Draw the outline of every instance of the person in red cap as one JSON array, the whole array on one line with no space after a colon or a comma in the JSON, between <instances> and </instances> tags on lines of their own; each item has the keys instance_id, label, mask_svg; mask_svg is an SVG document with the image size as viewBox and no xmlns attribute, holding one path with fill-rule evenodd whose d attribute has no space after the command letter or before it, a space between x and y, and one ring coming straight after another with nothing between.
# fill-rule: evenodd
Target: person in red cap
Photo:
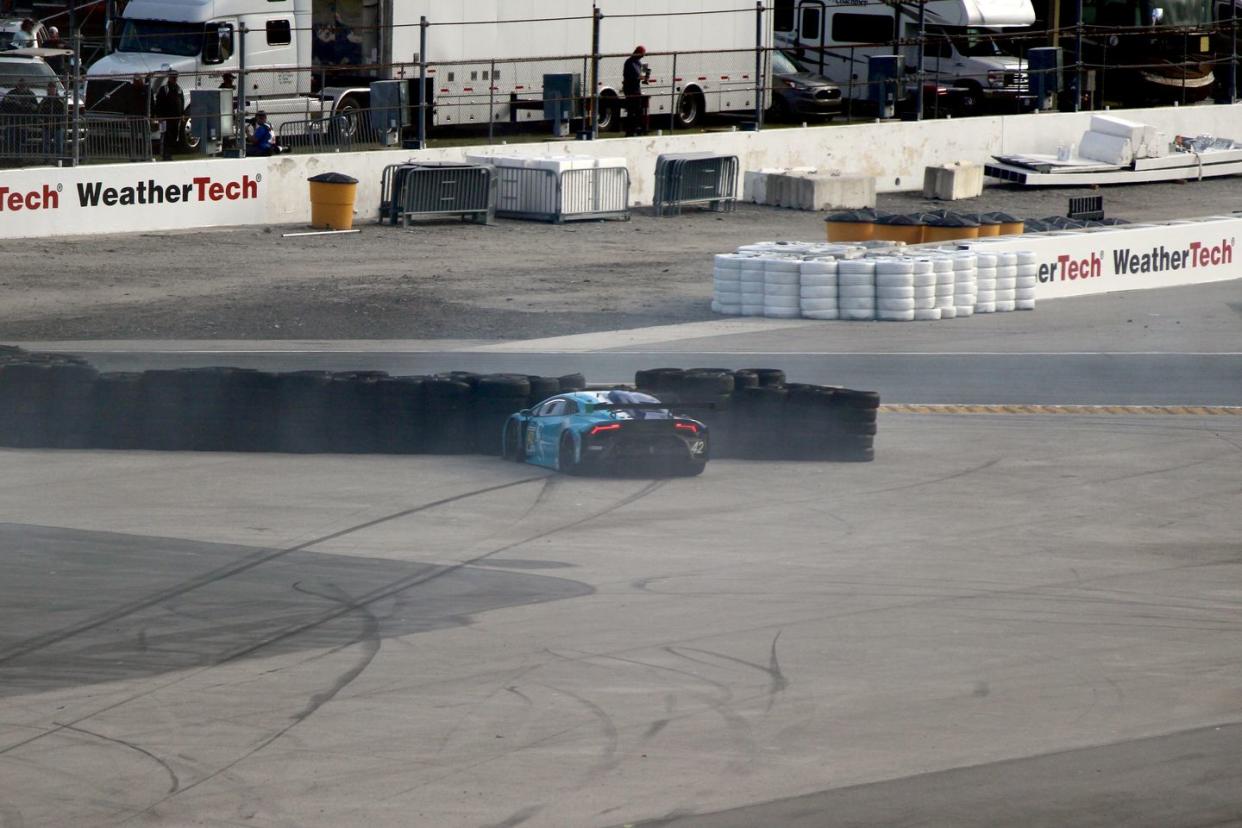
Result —
<instances>
[{"instance_id":1,"label":"person in red cap","mask_svg":"<svg viewBox=\"0 0 1242 828\"><path fill-rule=\"evenodd\" d=\"M626 99L626 114L625 133L627 137L644 134L646 130L646 110L647 98L642 93L642 85L648 69L643 62L646 51L644 46L638 44L624 65L622 91Z\"/></svg>"}]
</instances>

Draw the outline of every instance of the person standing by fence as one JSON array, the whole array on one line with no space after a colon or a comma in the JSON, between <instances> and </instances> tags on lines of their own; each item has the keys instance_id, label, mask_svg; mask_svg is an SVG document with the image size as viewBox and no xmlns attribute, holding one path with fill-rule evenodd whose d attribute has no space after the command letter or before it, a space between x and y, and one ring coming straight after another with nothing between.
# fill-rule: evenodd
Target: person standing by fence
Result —
<instances>
[{"instance_id":1,"label":"person standing by fence","mask_svg":"<svg viewBox=\"0 0 1242 828\"><path fill-rule=\"evenodd\" d=\"M646 130L646 98L642 93L642 84L647 70L643 62L646 52L645 47L639 44L624 64L622 90L625 97L626 116L625 125L625 133L627 137L644 134Z\"/></svg>"},{"instance_id":2,"label":"person standing by fence","mask_svg":"<svg viewBox=\"0 0 1242 828\"><path fill-rule=\"evenodd\" d=\"M160 123L161 141L161 159L171 161L173 150L181 148L181 134L184 123L185 102L184 94L178 84L178 75L174 72L170 72L165 83L156 94L154 105L154 114Z\"/></svg>"},{"instance_id":3,"label":"person standing by fence","mask_svg":"<svg viewBox=\"0 0 1242 828\"><path fill-rule=\"evenodd\" d=\"M56 82L50 81L47 85L45 97L38 104L37 111L42 132L42 149L44 157L50 161L64 157L65 120L67 112L65 101L59 94Z\"/></svg>"},{"instance_id":4,"label":"person standing by fence","mask_svg":"<svg viewBox=\"0 0 1242 828\"><path fill-rule=\"evenodd\" d=\"M27 128L35 118L38 102L25 77L19 75L12 89L0 101L0 155L19 156L23 154Z\"/></svg>"}]
</instances>

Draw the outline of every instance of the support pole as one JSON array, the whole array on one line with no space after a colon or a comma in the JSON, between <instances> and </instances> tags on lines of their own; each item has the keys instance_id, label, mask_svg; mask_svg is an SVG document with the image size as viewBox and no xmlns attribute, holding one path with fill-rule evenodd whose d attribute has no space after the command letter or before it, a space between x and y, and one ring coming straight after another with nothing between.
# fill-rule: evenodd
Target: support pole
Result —
<instances>
[{"instance_id":1,"label":"support pole","mask_svg":"<svg viewBox=\"0 0 1242 828\"><path fill-rule=\"evenodd\" d=\"M1237 91L1238 56L1237 41L1237 1L1231 3L1231 58L1230 67L1231 71L1229 87L1230 91L1230 103L1236 103L1238 98Z\"/></svg>"},{"instance_id":2,"label":"support pole","mask_svg":"<svg viewBox=\"0 0 1242 828\"><path fill-rule=\"evenodd\" d=\"M247 28L244 22L240 22L238 28L238 80L236 102L237 113L234 118L234 127L239 157L245 157L248 150L246 128L247 100L246 49L246 38Z\"/></svg>"},{"instance_id":3,"label":"support pole","mask_svg":"<svg viewBox=\"0 0 1242 828\"><path fill-rule=\"evenodd\" d=\"M919 4L918 15L918 31L917 62L915 75L916 81L916 120L920 121L924 119L925 93L923 79L925 56L926 22L925 15L926 0L918 0Z\"/></svg>"},{"instance_id":4,"label":"support pole","mask_svg":"<svg viewBox=\"0 0 1242 828\"><path fill-rule=\"evenodd\" d=\"M600 79L600 60L601 28L603 15L599 7L593 7L591 61L590 81L591 85L591 124L590 129L591 141L599 138Z\"/></svg>"},{"instance_id":5,"label":"support pole","mask_svg":"<svg viewBox=\"0 0 1242 828\"><path fill-rule=\"evenodd\" d=\"M418 107L417 142L419 150L426 148L427 116L426 96L427 82L427 60L426 56L428 28L429 24L426 16L420 16L419 76Z\"/></svg>"},{"instance_id":6,"label":"support pole","mask_svg":"<svg viewBox=\"0 0 1242 828\"><path fill-rule=\"evenodd\" d=\"M1083 20L1083 0L1077 0L1076 9L1075 83L1073 111L1078 112L1082 107L1084 62L1082 53L1084 25Z\"/></svg>"},{"instance_id":7,"label":"support pole","mask_svg":"<svg viewBox=\"0 0 1242 828\"><path fill-rule=\"evenodd\" d=\"M756 90L755 107L755 122L757 131L762 129L764 117L764 106L766 90L764 67L765 63L764 15L764 3L760 0L756 1L756 37L755 60L755 86Z\"/></svg>"},{"instance_id":8,"label":"support pole","mask_svg":"<svg viewBox=\"0 0 1242 828\"><path fill-rule=\"evenodd\" d=\"M71 35L73 47L72 70L72 98L68 105L72 108L72 166L77 167L81 161L81 145L80 140L82 136L81 123L81 108L78 104L82 97L81 68L81 36L79 32L71 28Z\"/></svg>"}]
</instances>

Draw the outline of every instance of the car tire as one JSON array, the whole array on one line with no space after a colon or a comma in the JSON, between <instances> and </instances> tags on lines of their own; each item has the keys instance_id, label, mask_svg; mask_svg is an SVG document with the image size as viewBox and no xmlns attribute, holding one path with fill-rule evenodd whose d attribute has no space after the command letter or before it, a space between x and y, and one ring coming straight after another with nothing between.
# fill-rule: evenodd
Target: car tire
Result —
<instances>
[{"instance_id":1,"label":"car tire","mask_svg":"<svg viewBox=\"0 0 1242 828\"><path fill-rule=\"evenodd\" d=\"M515 421L511 421L506 424L502 444L502 455L504 460L521 463L525 461L525 447L520 425Z\"/></svg>"},{"instance_id":2,"label":"car tire","mask_svg":"<svg viewBox=\"0 0 1242 828\"><path fill-rule=\"evenodd\" d=\"M574 457L574 445L572 436L567 432L562 435L558 446L557 461L557 470L562 473L568 475L575 475L579 473L580 467L577 461Z\"/></svg>"},{"instance_id":3,"label":"car tire","mask_svg":"<svg viewBox=\"0 0 1242 828\"><path fill-rule=\"evenodd\" d=\"M690 460L680 470L679 475L685 477L692 477L701 475L704 471L706 466L706 461Z\"/></svg>"}]
</instances>

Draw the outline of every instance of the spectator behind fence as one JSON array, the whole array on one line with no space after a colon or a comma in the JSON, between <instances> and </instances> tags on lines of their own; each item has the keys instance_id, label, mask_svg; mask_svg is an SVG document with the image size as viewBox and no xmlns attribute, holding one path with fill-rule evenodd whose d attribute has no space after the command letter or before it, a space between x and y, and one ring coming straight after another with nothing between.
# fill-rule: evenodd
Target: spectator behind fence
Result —
<instances>
[{"instance_id":1,"label":"spectator behind fence","mask_svg":"<svg viewBox=\"0 0 1242 828\"><path fill-rule=\"evenodd\" d=\"M247 141L248 145L246 154L249 156L264 157L280 154L283 150L277 145L273 131L267 120L267 113L261 110L256 114L252 131L248 130Z\"/></svg>"},{"instance_id":2,"label":"spectator behind fence","mask_svg":"<svg viewBox=\"0 0 1242 828\"><path fill-rule=\"evenodd\" d=\"M28 18L22 20L18 31L13 34L11 38L11 43L9 48L16 49L34 47L38 45L35 33L35 20Z\"/></svg>"},{"instance_id":3,"label":"spectator behind fence","mask_svg":"<svg viewBox=\"0 0 1242 828\"><path fill-rule=\"evenodd\" d=\"M67 113L65 101L59 94L56 82L52 81L47 84L45 97L37 105L37 112L42 130L42 144L44 156L49 159L64 157L65 118Z\"/></svg>"},{"instance_id":4,"label":"spectator behind fence","mask_svg":"<svg viewBox=\"0 0 1242 828\"><path fill-rule=\"evenodd\" d=\"M235 77L233 73L225 72L222 76L221 82L218 88L231 90L235 89Z\"/></svg>"},{"instance_id":5,"label":"spectator behind fence","mask_svg":"<svg viewBox=\"0 0 1242 828\"><path fill-rule=\"evenodd\" d=\"M171 160L174 149L180 149L182 142L181 135L184 124L185 101L183 92L178 84L178 76L176 72L170 72L165 83L156 94L153 108L155 116L160 121L161 145L161 159Z\"/></svg>"},{"instance_id":6,"label":"spectator behind fence","mask_svg":"<svg viewBox=\"0 0 1242 828\"><path fill-rule=\"evenodd\" d=\"M34 117L38 100L29 88L25 78L19 76L16 80L14 88L0 100L0 155L22 155L25 129Z\"/></svg>"},{"instance_id":7,"label":"spectator behind fence","mask_svg":"<svg viewBox=\"0 0 1242 828\"><path fill-rule=\"evenodd\" d=\"M152 115L149 87L146 81L142 75L134 75L129 89L129 97L124 108L125 113L134 118L148 119Z\"/></svg>"},{"instance_id":8,"label":"spectator behind fence","mask_svg":"<svg viewBox=\"0 0 1242 828\"><path fill-rule=\"evenodd\" d=\"M62 49L68 48L66 43L61 39L59 29L55 25L47 28L47 36L44 45L47 48Z\"/></svg>"}]
</instances>

